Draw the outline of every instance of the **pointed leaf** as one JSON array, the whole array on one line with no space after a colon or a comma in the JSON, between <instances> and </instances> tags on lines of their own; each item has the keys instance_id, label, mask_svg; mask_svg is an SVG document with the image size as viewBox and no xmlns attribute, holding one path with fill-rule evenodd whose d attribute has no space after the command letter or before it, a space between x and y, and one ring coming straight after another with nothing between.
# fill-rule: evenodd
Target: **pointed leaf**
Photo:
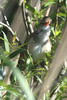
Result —
<instances>
[{"instance_id":1,"label":"pointed leaf","mask_svg":"<svg viewBox=\"0 0 67 100\"><path fill-rule=\"evenodd\" d=\"M10 53L8 52L10 52L9 42L5 33L3 32L4 39L4 43L6 52Z\"/></svg>"},{"instance_id":2,"label":"pointed leaf","mask_svg":"<svg viewBox=\"0 0 67 100\"><path fill-rule=\"evenodd\" d=\"M25 51L25 49L23 48L19 48L19 49L11 53L8 57L11 59L21 53Z\"/></svg>"},{"instance_id":3,"label":"pointed leaf","mask_svg":"<svg viewBox=\"0 0 67 100\"><path fill-rule=\"evenodd\" d=\"M26 4L26 8L33 13L35 12L35 9L27 3Z\"/></svg>"},{"instance_id":4,"label":"pointed leaf","mask_svg":"<svg viewBox=\"0 0 67 100\"><path fill-rule=\"evenodd\" d=\"M15 68L16 62L11 61L7 61L9 62L5 63L5 65L11 67L11 69L12 69L14 74L16 77L20 87L22 91L24 91L27 96L27 100L35 100L35 99L29 87L28 83L26 79L22 74L20 70L16 67Z\"/></svg>"}]
</instances>

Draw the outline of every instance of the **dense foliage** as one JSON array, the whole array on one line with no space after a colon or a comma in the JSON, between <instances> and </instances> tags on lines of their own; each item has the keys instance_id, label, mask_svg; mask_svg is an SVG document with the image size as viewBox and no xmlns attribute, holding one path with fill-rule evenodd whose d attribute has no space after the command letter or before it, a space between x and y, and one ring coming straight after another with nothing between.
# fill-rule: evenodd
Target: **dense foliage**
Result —
<instances>
[{"instance_id":1,"label":"dense foliage","mask_svg":"<svg viewBox=\"0 0 67 100\"><path fill-rule=\"evenodd\" d=\"M26 43L20 46L19 47L16 41L15 42L16 34L13 36L13 40L10 44L6 34L5 33L3 25L0 25L0 34L4 37L0 37L1 44L0 45L0 67L2 67L9 66L13 71L13 73L11 77L11 83L10 85L6 85L3 81L0 81L0 87L3 87L0 90L1 91L2 91L6 90L7 92L2 96L1 92L0 95L1 99L6 100L15 100L16 98L20 98L17 100L34 100L34 96L36 98L38 98L38 90L40 86L40 84L42 84L45 78L46 74L48 74L48 70L50 66L52 60L60 40L62 37L62 31L64 27L66 18L67 16L67 1L65 0L47 0L47 2L46 2L43 0L41 0L42 6L41 4L41 9L39 11L35 8L31 6L32 5L25 1L25 6L26 8L32 15L30 23L34 22L35 24L34 30L36 30L38 28L39 24L40 21L46 12L47 8L48 7L53 5L53 10L55 6L57 6L56 10L51 13L51 11L49 16L52 18L51 31L51 35L50 37L52 45L52 51L50 53L46 53L44 58L42 60L44 61L45 65L44 64L40 65L40 63L43 61L40 61L36 64L33 63L33 60L31 56L26 48L28 43ZM60 73L59 76L57 80L56 81L57 84L54 85L51 91L51 93L47 93L46 98L45 100L51 100L55 95L55 99L52 100L63 100L63 98L67 98L67 94L66 96L67 90L67 78L63 76L63 78ZM14 57L18 56L21 52L21 56L19 58L19 63L15 61L14 62ZM64 65L63 66L63 70L65 70L66 69ZM33 95L31 91L31 89L33 91ZM16 68L14 67L17 66Z\"/></svg>"}]
</instances>

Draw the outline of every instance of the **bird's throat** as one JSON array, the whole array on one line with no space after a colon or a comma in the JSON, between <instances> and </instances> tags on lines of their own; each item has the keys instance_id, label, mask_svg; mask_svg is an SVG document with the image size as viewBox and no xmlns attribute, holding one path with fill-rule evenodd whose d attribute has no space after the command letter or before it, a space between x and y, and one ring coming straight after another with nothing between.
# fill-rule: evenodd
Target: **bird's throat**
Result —
<instances>
[{"instance_id":1,"label":"bird's throat","mask_svg":"<svg viewBox=\"0 0 67 100\"><path fill-rule=\"evenodd\" d=\"M49 24L49 22L47 22L43 25L48 26Z\"/></svg>"}]
</instances>

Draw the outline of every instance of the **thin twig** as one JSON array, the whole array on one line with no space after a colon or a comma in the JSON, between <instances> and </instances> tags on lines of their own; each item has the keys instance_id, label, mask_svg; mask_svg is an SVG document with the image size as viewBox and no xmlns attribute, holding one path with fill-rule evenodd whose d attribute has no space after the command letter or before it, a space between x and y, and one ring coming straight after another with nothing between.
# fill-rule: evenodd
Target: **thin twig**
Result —
<instances>
[{"instance_id":1,"label":"thin twig","mask_svg":"<svg viewBox=\"0 0 67 100\"><path fill-rule=\"evenodd\" d=\"M14 36L14 33L12 29L10 28L12 27L10 27L4 23L0 21L0 25L4 26L6 28L10 31L11 35ZM21 43L18 38L17 36L16 38L17 42L21 44Z\"/></svg>"},{"instance_id":2,"label":"thin twig","mask_svg":"<svg viewBox=\"0 0 67 100\"><path fill-rule=\"evenodd\" d=\"M25 25L27 36L28 34L28 27L26 18L25 11L25 4L23 2L21 8L22 6L22 12L23 20Z\"/></svg>"},{"instance_id":3,"label":"thin twig","mask_svg":"<svg viewBox=\"0 0 67 100\"><path fill-rule=\"evenodd\" d=\"M45 16L49 16L51 8L51 4L47 9L45 15Z\"/></svg>"},{"instance_id":4,"label":"thin twig","mask_svg":"<svg viewBox=\"0 0 67 100\"><path fill-rule=\"evenodd\" d=\"M32 34L34 32L33 27L31 23L31 21L30 17L28 13L28 10L26 8L26 16L28 27L30 34Z\"/></svg>"}]
</instances>

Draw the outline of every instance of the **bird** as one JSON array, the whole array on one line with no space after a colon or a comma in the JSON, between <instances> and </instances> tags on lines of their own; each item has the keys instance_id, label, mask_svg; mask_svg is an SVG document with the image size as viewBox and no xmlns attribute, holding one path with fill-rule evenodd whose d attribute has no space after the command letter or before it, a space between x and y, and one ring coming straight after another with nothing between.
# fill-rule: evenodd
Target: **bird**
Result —
<instances>
[{"instance_id":1,"label":"bird","mask_svg":"<svg viewBox=\"0 0 67 100\"><path fill-rule=\"evenodd\" d=\"M51 51L51 47L52 47L50 39L51 29L50 25L52 20L51 19L50 17L46 16L40 21L40 27L35 31L34 32L32 36L29 41L28 48L28 50L31 55L33 59L34 64L35 63L41 60L41 58L42 60L45 54L46 53Z\"/></svg>"}]
</instances>

